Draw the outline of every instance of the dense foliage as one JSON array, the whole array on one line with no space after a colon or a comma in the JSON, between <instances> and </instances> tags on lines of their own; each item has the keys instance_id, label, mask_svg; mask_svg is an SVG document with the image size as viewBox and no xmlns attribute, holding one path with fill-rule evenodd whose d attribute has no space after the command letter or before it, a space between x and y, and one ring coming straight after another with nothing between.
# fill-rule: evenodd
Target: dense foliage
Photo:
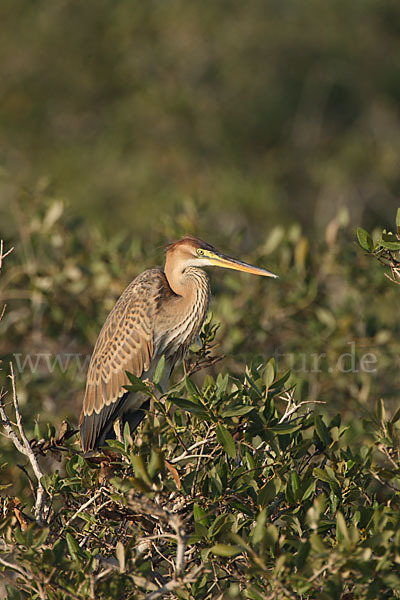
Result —
<instances>
[{"instance_id":1,"label":"dense foliage","mask_svg":"<svg viewBox=\"0 0 400 600\"><path fill-rule=\"evenodd\" d=\"M133 446L128 435L124 446L114 440L111 451L96 459L85 459L73 449L66 450L65 475L58 470L42 479L51 505L48 527L41 528L19 515L19 526L11 508L2 524L4 548L18 565L16 584L8 586L9 598L36 597L63 598L143 598L162 587L180 598L273 598L364 598L397 597L400 581L397 567L400 547L397 434L396 419L387 420L380 402L373 420L367 422L375 442L358 450L341 441L346 429L338 416L326 422L311 413L299 415L289 393L282 394L285 378L276 380L273 362L264 367L247 371L243 379L230 380L228 376L208 377L200 391L189 379L171 391L148 417ZM174 404L178 409L168 418L167 408ZM285 413L276 408L287 402Z\"/></svg>"},{"instance_id":2,"label":"dense foliage","mask_svg":"<svg viewBox=\"0 0 400 600\"><path fill-rule=\"evenodd\" d=\"M237 311L242 311L235 327L254 334L252 340L223 334L225 347L249 358L249 367L240 369L237 361L227 361L231 374L215 362L217 326L209 319L202 330L202 347L190 356L186 376L180 373L161 400L154 395L164 367L161 359L152 384L131 378L131 386L152 398L152 407L133 441L126 430L124 443L110 442L109 451L89 457L81 455L75 429L62 420L65 403L71 390L62 390L63 384L73 387L76 371L56 369L51 373L17 373L17 390L21 387L20 406L32 450L39 459L45 496L40 524L34 519L36 478L11 443L2 442L4 460L0 563L8 598L95 599L176 597L191 600L209 599L322 598L394 598L399 596L400 572L399 410L386 413L385 404L377 395L374 409L366 411L366 397L358 405L347 395L355 420L343 402L352 386L367 381L370 374L337 369L334 378L327 368L317 373L321 381L332 380L325 397L337 393L337 404L317 410L325 394L312 395L309 371L285 372L277 357L264 361L253 352L260 330L275 332L282 322L265 326L258 304L250 302L254 289L240 291L237 286ZM27 352L34 305L40 297L41 344L86 343L97 335L90 313L100 322L124 276L123 261L141 256L141 249L127 245L124 259L119 251L125 240L103 240L89 262L85 248L91 235L62 216L62 206L50 202L42 218L35 217L25 230L30 235L31 261L13 265L19 249L4 260L2 276L15 284L1 325L18 347ZM343 216L331 223L327 246L321 255L306 252L304 235L277 233L275 271L284 265L298 277L296 292L280 309L287 312L294 303L292 329L298 318L308 318L308 327L329 326L328 309L314 306L316 301L329 303L322 285L331 269L337 269L341 251L338 240ZM359 228L358 235L362 248L390 267L397 280L398 233L370 234ZM358 250L351 271L361 285L379 285L388 296L398 287L381 277L379 265ZM313 276L312 311L304 310L305 260L310 274L324 271L324 277ZM12 296L24 287L36 293L29 304ZM221 288L215 304L217 314L233 290ZM375 310L372 297L364 306L360 301L358 314ZM390 362L392 338L387 336L386 351L379 357ZM293 351L302 349L301 334L293 335ZM339 323L343 304L329 306ZM3 380L10 393L2 399L11 405L10 380ZM329 344L338 343L340 331L331 335ZM43 414L34 427L33 416L40 410ZM8 416L15 422L13 408L7 407ZM269 249L264 247L258 256L266 256ZM64 263L63 269L56 273L55 265ZM388 318L377 311L376 320ZM105 307L98 308L100 298L104 298ZM334 412L342 404L342 416ZM10 371L4 362L3 376Z\"/></svg>"}]
</instances>

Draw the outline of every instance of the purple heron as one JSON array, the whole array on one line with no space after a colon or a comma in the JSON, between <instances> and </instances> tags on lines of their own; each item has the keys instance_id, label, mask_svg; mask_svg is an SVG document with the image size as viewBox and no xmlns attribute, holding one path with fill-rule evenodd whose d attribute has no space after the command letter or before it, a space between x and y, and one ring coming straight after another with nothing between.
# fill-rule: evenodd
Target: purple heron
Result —
<instances>
[{"instance_id":1,"label":"purple heron","mask_svg":"<svg viewBox=\"0 0 400 600\"><path fill-rule=\"evenodd\" d=\"M216 266L276 278L273 273L222 254L212 246L196 238L188 236L167 246L165 268L153 268L145 271L130 283L117 302L106 320L97 340L90 362L80 421L81 444L84 451L95 449L105 444L105 440L114 436L113 428L118 420L121 429L127 421L132 432L139 425L149 407L149 400L143 394L128 392L124 387L128 382L127 371L142 379L151 379L161 356L165 356L165 369L161 388L165 389L174 366L185 358L189 348L199 333L206 315L210 300L210 286L208 277L201 267Z\"/></svg>"}]
</instances>

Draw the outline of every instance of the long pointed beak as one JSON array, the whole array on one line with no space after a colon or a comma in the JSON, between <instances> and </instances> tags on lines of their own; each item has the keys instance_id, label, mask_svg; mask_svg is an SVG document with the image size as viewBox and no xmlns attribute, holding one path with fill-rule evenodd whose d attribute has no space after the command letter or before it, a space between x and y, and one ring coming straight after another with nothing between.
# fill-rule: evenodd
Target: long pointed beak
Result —
<instances>
[{"instance_id":1,"label":"long pointed beak","mask_svg":"<svg viewBox=\"0 0 400 600\"><path fill-rule=\"evenodd\" d=\"M211 256L207 257L213 265L221 267L250 273L262 276L276 278L279 276L269 271L249 264L227 256L219 253L216 253Z\"/></svg>"}]
</instances>

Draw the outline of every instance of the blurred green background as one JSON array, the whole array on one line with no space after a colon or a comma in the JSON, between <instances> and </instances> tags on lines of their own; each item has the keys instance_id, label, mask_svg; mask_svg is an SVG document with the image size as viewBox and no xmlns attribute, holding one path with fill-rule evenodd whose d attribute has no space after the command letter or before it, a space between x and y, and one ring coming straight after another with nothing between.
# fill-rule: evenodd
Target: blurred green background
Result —
<instances>
[{"instance_id":1,"label":"blurred green background","mask_svg":"<svg viewBox=\"0 0 400 600\"><path fill-rule=\"evenodd\" d=\"M299 391L308 399L327 401L326 410L341 410L349 420L383 396L393 406L400 385L398 349L398 290L384 278L383 271L355 246L355 225L370 229L393 225L400 192L400 5L398 0L275 1L215 2L92 0L87 2L6 0L0 6L1 101L0 106L0 234L15 249L3 268L1 299L9 305L1 326L0 351L5 381L7 360L13 356L62 355L89 355L108 312L127 283L143 269L163 261L160 245L185 233L195 234L228 252L275 271L282 277L276 282L221 272L212 274L214 318L222 323L216 351L227 357L213 369L240 371L247 360L264 361L276 354L280 372L292 366ZM36 371L22 369L18 383L25 414L59 424L66 415L76 424L86 372L77 365L50 368L40 359ZM353 348L357 366L364 353L375 353L374 372L353 368L351 355L338 371L338 359ZM310 360L325 352L314 372Z\"/></svg>"},{"instance_id":2,"label":"blurred green background","mask_svg":"<svg viewBox=\"0 0 400 600\"><path fill-rule=\"evenodd\" d=\"M132 235L154 235L154 214L163 211L174 221L174 210L187 198L207 205L207 217L198 229L203 236L218 241L220 231L229 236L244 228L247 242L265 239L272 224L298 220L315 237L343 204L349 206L352 223L374 224L391 219L399 192L400 12L398 0L336 0L332 2L290 0L209 2L107 0L61 1L3 0L0 7L1 51L0 161L12 187L22 185L31 190L39 182L66 199L75 213L85 216L88 228L95 220L111 232L127 228ZM15 196L15 188L3 195L2 206L7 209Z\"/></svg>"}]
</instances>

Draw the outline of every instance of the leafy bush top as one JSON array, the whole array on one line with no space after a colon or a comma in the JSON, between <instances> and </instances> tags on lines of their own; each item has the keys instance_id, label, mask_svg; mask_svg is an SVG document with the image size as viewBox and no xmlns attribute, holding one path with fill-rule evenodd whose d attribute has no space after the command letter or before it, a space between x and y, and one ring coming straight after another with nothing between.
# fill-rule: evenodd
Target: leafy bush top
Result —
<instances>
[{"instance_id":1,"label":"leafy bush top","mask_svg":"<svg viewBox=\"0 0 400 600\"><path fill-rule=\"evenodd\" d=\"M209 318L202 331L202 346L187 364L188 375L176 380L161 398L155 393L164 368L161 360L152 383L131 376L130 387L151 397L151 409L133 441L126 429L123 443L113 440L102 454L84 457L78 447L74 429L65 422L57 434L53 423L45 426L42 418L31 433L31 407L22 393L21 409L29 435L7 404L12 393L14 409L19 409L14 377L9 396L2 396L3 415L30 464L23 464L10 491L10 475L18 474L16 452L4 443L5 493L2 499L0 566L8 599L93 599L178 597L186 600L291 598L308 599L399 598L400 572L399 410L386 414L384 401L378 400L375 410L356 420L348 417L353 404L340 417L331 408L322 415L315 411L315 396L293 386L299 378L277 368L274 358L265 363L256 357L245 370L222 374L211 352L217 328ZM328 338L333 347L336 341L326 311L316 318L302 307L307 279L303 263L308 259L310 269L318 269L313 256L307 256L302 236L281 242L281 260L298 274L296 319L319 331L317 322L330 330ZM381 237L371 244L369 233L358 232L362 247L395 270L398 250L384 245L398 242ZM49 289L39 284L43 301L51 292L68 305L76 292L67 285L68 275L62 273L59 287L55 273ZM45 339L53 343L62 322L57 321L57 306L44 302L43 317ZM332 246L322 258L326 263L313 285L312 297L326 303L323 291L328 261L336 260L340 252ZM51 257L40 266L26 266L15 274L27 284L41 281L52 262ZM17 325L10 317L17 308L11 308L3 325L23 343L30 319ZM249 303L249 313L239 312L238 321L248 331L261 303ZM85 298L79 286L75 314L82 314L97 295L96 289ZM334 383L343 401L346 380L339 374ZM67 242L75 245L80 232L67 233L58 225ZM196 370L214 364L200 384ZM346 316L342 303L337 313L329 306L338 322ZM37 379L35 389L39 398L47 383ZM53 386L59 386L65 374L55 372ZM84 282L93 281L82 265ZM244 349L255 342L249 339L237 347ZM228 336L227 347L235 348L235 339ZM293 348L301 347L301 338L295 338ZM248 302L248 289L238 300ZM386 357L389 364L392 348L388 344ZM360 286L367 271L359 270ZM258 333L264 329L259 320Z\"/></svg>"}]
</instances>

